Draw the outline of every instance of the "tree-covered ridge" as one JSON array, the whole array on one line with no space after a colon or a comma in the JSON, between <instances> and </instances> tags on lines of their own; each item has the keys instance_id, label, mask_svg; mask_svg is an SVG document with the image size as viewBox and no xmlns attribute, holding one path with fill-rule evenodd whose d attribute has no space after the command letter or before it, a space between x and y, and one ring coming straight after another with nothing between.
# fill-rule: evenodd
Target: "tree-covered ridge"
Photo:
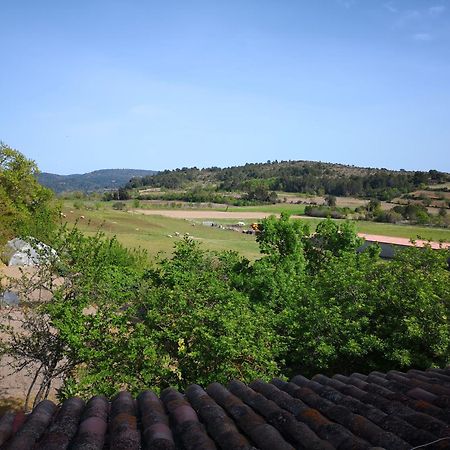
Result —
<instances>
[{"instance_id":1,"label":"tree-covered ridge","mask_svg":"<svg viewBox=\"0 0 450 450\"><path fill-rule=\"evenodd\" d=\"M427 172L416 171L414 172L364 168L329 163L300 161L265 162L226 168L215 167L200 169L195 167L161 171L156 176L133 178L126 186L127 188L156 187L171 189L181 189L196 183L200 183L204 185L212 185L219 191L238 191L247 190L252 183L259 182L267 189L273 191L298 192L311 194L345 196L369 197L388 200L405 193L410 192L422 186L446 182L450 180L449 174L431 170Z\"/></svg>"},{"instance_id":2,"label":"tree-covered ridge","mask_svg":"<svg viewBox=\"0 0 450 450\"><path fill-rule=\"evenodd\" d=\"M157 171L136 169L103 169L83 174L60 175L44 172L38 174L38 182L58 193L72 191L92 192L97 191L101 191L107 189L114 189L122 186L128 182L132 177L137 177L152 176Z\"/></svg>"}]
</instances>

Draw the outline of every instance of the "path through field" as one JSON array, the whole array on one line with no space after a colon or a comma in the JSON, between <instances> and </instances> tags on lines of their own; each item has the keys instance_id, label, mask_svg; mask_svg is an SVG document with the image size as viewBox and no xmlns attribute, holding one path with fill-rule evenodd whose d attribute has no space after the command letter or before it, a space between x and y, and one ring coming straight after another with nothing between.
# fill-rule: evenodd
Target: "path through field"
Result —
<instances>
[{"instance_id":1,"label":"path through field","mask_svg":"<svg viewBox=\"0 0 450 450\"><path fill-rule=\"evenodd\" d=\"M163 210L157 209L153 210L147 209L134 209L129 212L146 215L158 215L172 218L183 219L262 219L271 215L274 213L254 212L231 212L227 211L205 210ZM274 215L278 216L280 215L276 214Z\"/></svg>"}]
</instances>

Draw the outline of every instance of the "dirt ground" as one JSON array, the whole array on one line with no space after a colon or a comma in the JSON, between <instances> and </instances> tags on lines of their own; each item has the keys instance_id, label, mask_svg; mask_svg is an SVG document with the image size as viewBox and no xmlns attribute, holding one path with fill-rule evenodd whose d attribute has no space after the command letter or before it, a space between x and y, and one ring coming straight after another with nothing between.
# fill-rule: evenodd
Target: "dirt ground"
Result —
<instances>
[{"instance_id":1,"label":"dirt ground","mask_svg":"<svg viewBox=\"0 0 450 450\"><path fill-rule=\"evenodd\" d=\"M9 356L0 358L0 414L4 409L11 408L18 409L23 407L26 396L33 377L32 371L38 367L33 367L31 371L23 370L17 373L12 373L13 371L9 365L12 360ZM20 331L21 327L21 322L24 317L24 307L19 305L18 307L14 307L0 306L0 325L10 325L15 331ZM19 278L24 274L29 277L35 276L37 271L36 268L28 267L25 268L1 266L0 269L1 285L4 287L8 286L8 277L15 279ZM28 307L30 302L38 302L50 300L51 296L48 292L40 291L33 291L27 299ZM51 391L50 398L55 399L56 393L56 388L59 386L57 382ZM6 334L0 330L0 341L3 342L6 338ZM34 389L33 394L38 390Z\"/></svg>"},{"instance_id":2,"label":"dirt ground","mask_svg":"<svg viewBox=\"0 0 450 450\"><path fill-rule=\"evenodd\" d=\"M135 209L130 212L145 215L158 215L166 217L181 219L262 219L271 215L274 213L248 212L237 212L215 211L211 210L203 211L197 210L193 211L189 210L155 210Z\"/></svg>"},{"instance_id":3,"label":"dirt ground","mask_svg":"<svg viewBox=\"0 0 450 450\"><path fill-rule=\"evenodd\" d=\"M17 409L22 408L34 375L33 370L37 370L37 366L33 366L28 370L22 370L13 374L13 369L8 365L12 362L12 358L4 356L0 360L0 412L7 407ZM0 308L0 323L3 325L9 325L16 331L21 330L21 321L24 318L24 314L20 307L14 308L5 308ZM50 392L50 399L56 399L56 389L61 385L57 381ZM33 400L37 392L37 387L32 390L31 401ZM6 335L0 331L0 341L6 339Z\"/></svg>"}]
</instances>

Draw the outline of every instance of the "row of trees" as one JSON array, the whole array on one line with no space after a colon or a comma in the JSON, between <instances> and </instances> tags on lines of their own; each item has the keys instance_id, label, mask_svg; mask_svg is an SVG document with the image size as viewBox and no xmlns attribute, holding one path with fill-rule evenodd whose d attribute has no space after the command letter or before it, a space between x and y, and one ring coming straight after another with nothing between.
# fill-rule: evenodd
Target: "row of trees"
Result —
<instances>
[{"instance_id":1,"label":"row of trees","mask_svg":"<svg viewBox=\"0 0 450 450\"><path fill-rule=\"evenodd\" d=\"M191 383L205 384L237 378L245 381L283 375L382 370L443 366L450 362L450 274L447 268L448 251L412 248L398 254L392 262L380 262L376 246L359 255L355 250L361 243L350 223L337 224L328 220L321 223L313 236L306 224L283 215L280 220L273 217L264 220L257 238L262 257L253 263L234 252L212 253L189 238L177 242L173 256L149 263L145 254L125 249L115 240L100 235L87 237L75 229L62 229L53 243L59 257L41 267L40 282L52 290L54 299L30 314L29 322L47 324L31 333L11 333L9 343L3 343L4 351L23 361L24 354L45 373L46 387L55 376L64 378L60 396L104 394L111 395L124 387L134 392L147 388L159 389L172 385L182 388ZM55 277L64 277L63 285L54 285Z\"/></svg>"},{"instance_id":2,"label":"row of trees","mask_svg":"<svg viewBox=\"0 0 450 450\"><path fill-rule=\"evenodd\" d=\"M429 213L427 208L423 205L416 203L411 203L404 205L397 205L388 210L381 208L381 202L377 199L371 199L366 205L358 207L354 209L347 207L336 207L336 199L334 196L326 196L327 205L307 205L304 212L306 216L339 219L345 219L366 220L380 222L392 223L407 222L412 224L427 225L446 227L450 226L450 218L445 208L440 208L436 214Z\"/></svg>"},{"instance_id":3,"label":"row of trees","mask_svg":"<svg viewBox=\"0 0 450 450\"><path fill-rule=\"evenodd\" d=\"M177 191L176 190L163 192L140 195L138 198L144 200L152 200L157 199L169 201L181 201L193 203L217 203L238 206L243 206L255 204L273 203L277 203L278 199L276 192L271 191L267 188L267 184L258 180L254 180L243 185L244 193L239 196L231 195L210 186L195 185L187 190ZM105 201L120 200L127 200L132 198L132 190L122 187L117 190L105 192L102 198Z\"/></svg>"}]
</instances>

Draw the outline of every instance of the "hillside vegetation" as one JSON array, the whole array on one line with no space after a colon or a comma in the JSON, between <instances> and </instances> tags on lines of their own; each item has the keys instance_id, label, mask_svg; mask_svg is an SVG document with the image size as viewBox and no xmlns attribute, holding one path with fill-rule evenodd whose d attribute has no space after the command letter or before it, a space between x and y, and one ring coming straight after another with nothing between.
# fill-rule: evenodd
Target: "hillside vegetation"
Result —
<instances>
[{"instance_id":1,"label":"hillside vegetation","mask_svg":"<svg viewBox=\"0 0 450 450\"><path fill-rule=\"evenodd\" d=\"M72 191L79 191L86 192L101 191L107 189L115 189L126 184L132 177L139 177L150 176L158 172L150 170L128 169L104 169L82 174L60 175L44 172L37 174L39 183L51 189L57 193Z\"/></svg>"},{"instance_id":2,"label":"hillside vegetation","mask_svg":"<svg viewBox=\"0 0 450 450\"><path fill-rule=\"evenodd\" d=\"M382 200L390 200L403 194L414 191L421 187L438 185L450 181L450 174L432 170L425 172L417 171L413 172L382 169L363 168L338 164L302 161L275 161L273 162L249 164L242 166L223 168L214 167L201 169L195 167L161 171L154 176L135 177L125 186L129 189L148 187L170 189L183 189L195 187L212 188L218 192L245 191L251 196L258 195L257 189L264 188L268 191L278 191L302 193L313 195L327 195L375 198Z\"/></svg>"}]
</instances>

